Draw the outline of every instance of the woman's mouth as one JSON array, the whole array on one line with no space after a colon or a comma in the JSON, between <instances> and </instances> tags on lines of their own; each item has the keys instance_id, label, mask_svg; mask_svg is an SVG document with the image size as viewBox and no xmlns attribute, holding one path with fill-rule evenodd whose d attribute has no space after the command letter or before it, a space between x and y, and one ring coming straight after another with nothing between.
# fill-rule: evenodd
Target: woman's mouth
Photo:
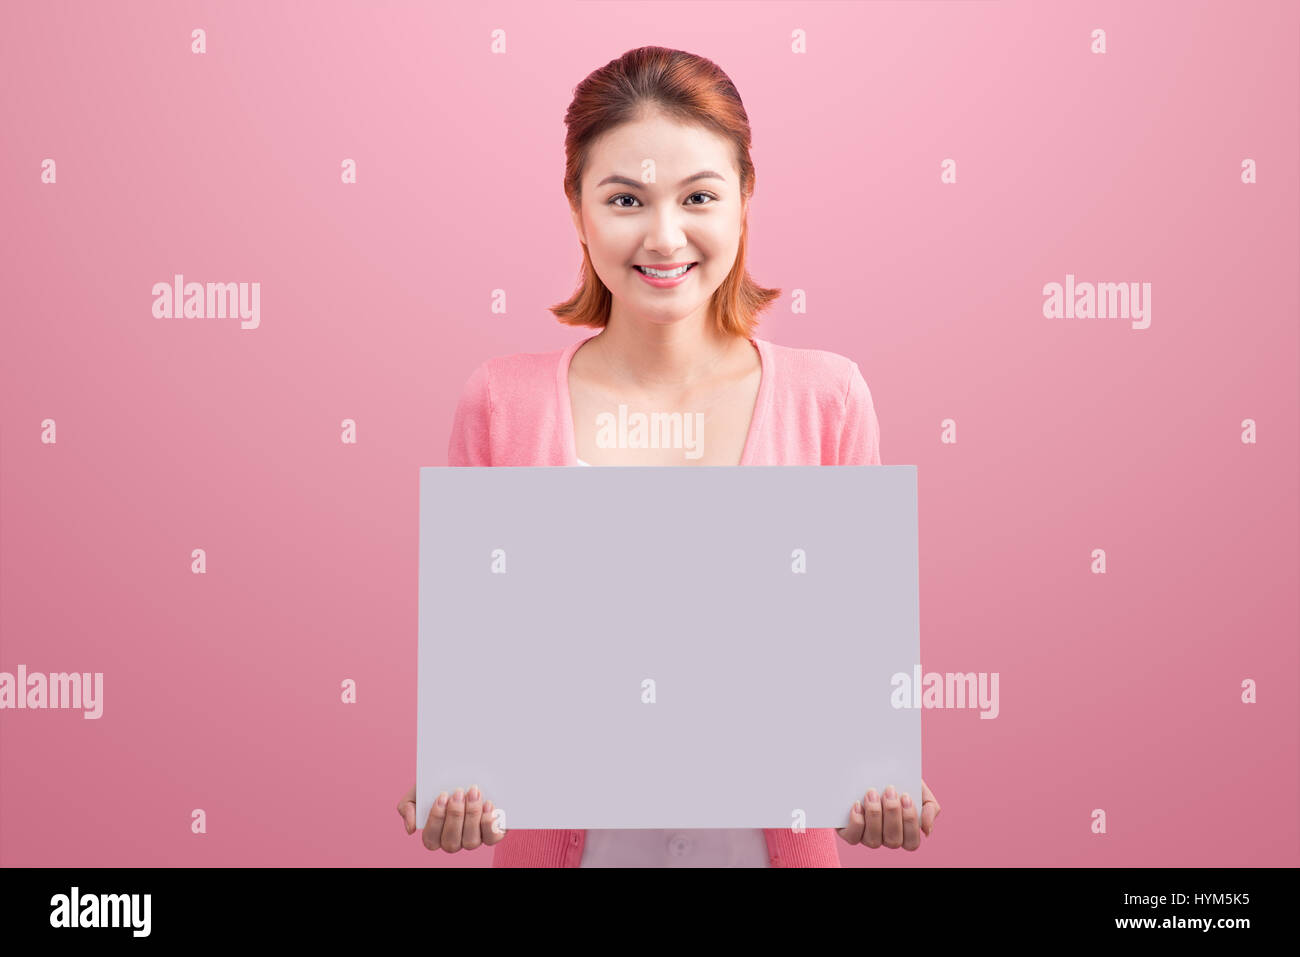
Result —
<instances>
[{"instance_id":1,"label":"woman's mouth","mask_svg":"<svg viewBox=\"0 0 1300 957\"><path fill-rule=\"evenodd\" d=\"M680 265L675 268L662 268L649 266L633 265L633 269L649 284L661 288L675 286L699 263L693 262Z\"/></svg>"}]
</instances>

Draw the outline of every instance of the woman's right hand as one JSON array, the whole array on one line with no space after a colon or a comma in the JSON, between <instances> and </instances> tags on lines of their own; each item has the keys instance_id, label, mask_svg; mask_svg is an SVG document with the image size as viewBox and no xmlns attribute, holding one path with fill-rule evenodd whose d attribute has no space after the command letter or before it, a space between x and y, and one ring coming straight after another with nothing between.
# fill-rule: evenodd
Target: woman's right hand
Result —
<instances>
[{"instance_id":1,"label":"woman's right hand","mask_svg":"<svg viewBox=\"0 0 1300 957\"><path fill-rule=\"evenodd\" d=\"M459 787L452 795L442 792L434 802L422 833L423 845L429 850L452 853L462 850L473 850L482 845L494 845L505 838L506 831L494 831L493 806L491 801L484 801L481 793L475 785L466 795ZM399 801L397 808L408 834L416 831L416 789L413 785Z\"/></svg>"}]
</instances>

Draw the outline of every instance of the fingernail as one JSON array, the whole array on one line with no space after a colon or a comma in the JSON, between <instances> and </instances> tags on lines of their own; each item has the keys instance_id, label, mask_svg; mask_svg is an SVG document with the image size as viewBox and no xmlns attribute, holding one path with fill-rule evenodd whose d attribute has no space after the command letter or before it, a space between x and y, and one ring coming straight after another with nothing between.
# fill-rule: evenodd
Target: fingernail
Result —
<instances>
[{"instance_id":1,"label":"fingernail","mask_svg":"<svg viewBox=\"0 0 1300 957\"><path fill-rule=\"evenodd\" d=\"M912 807L912 801L909 794L905 792L901 798L901 804L903 808L907 809Z\"/></svg>"},{"instance_id":2,"label":"fingernail","mask_svg":"<svg viewBox=\"0 0 1300 957\"><path fill-rule=\"evenodd\" d=\"M863 812L863 810L860 802L855 801L853 808L854 813L861 815Z\"/></svg>"},{"instance_id":3,"label":"fingernail","mask_svg":"<svg viewBox=\"0 0 1300 957\"><path fill-rule=\"evenodd\" d=\"M897 793L893 785L889 785L886 789L884 793L885 798L892 799L896 797Z\"/></svg>"},{"instance_id":4,"label":"fingernail","mask_svg":"<svg viewBox=\"0 0 1300 957\"><path fill-rule=\"evenodd\" d=\"M481 796L479 790L476 785L471 787L467 795L467 799L471 802L479 800Z\"/></svg>"},{"instance_id":5,"label":"fingernail","mask_svg":"<svg viewBox=\"0 0 1300 957\"><path fill-rule=\"evenodd\" d=\"M457 788L452 797L452 803L458 806L463 804L464 800L464 793L462 789Z\"/></svg>"},{"instance_id":6,"label":"fingernail","mask_svg":"<svg viewBox=\"0 0 1300 957\"><path fill-rule=\"evenodd\" d=\"M874 788L873 789L869 789L866 795L867 801L870 803L875 803L878 801L878 797Z\"/></svg>"},{"instance_id":7,"label":"fingernail","mask_svg":"<svg viewBox=\"0 0 1300 957\"><path fill-rule=\"evenodd\" d=\"M448 795L446 791L440 793L436 803L439 808L443 808L447 805Z\"/></svg>"}]
</instances>

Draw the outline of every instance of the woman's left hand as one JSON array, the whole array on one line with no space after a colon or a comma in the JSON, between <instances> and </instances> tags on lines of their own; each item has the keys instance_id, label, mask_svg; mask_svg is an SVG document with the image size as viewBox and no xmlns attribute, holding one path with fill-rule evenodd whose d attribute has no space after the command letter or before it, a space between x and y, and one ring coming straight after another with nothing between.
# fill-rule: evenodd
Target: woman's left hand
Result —
<instances>
[{"instance_id":1,"label":"woman's left hand","mask_svg":"<svg viewBox=\"0 0 1300 957\"><path fill-rule=\"evenodd\" d=\"M850 812L849 826L837 830L837 834L850 845L860 844L874 848L882 846L916 851L920 844L920 831L930 838L934 821L941 809L929 787L922 780L922 808L918 827L917 809L909 794L899 796L892 785L886 788L883 795L878 795L874 788L868 790L862 802L855 802Z\"/></svg>"}]
</instances>

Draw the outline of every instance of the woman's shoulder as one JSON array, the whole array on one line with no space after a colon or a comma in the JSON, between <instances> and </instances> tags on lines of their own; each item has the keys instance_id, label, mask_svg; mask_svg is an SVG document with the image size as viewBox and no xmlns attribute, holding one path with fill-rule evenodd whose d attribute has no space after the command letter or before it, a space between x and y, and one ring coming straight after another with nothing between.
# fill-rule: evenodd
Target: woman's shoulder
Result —
<instances>
[{"instance_id":1,"label":"woman's shoulder","mask_svg":"<svg viewBox=\"0 0 1300 957\"><path fill-rule=\"evenodd\" d=\"M780 420L811 441L815 435L817 444L812 454L824 464L859 465L881 465L878 421L871 392L857 362L831 350L782 346L764 342L760 347L773 364L772 402L780 409Z\"/></svg>"},{"instance_id":2,"label":"woman's shoulder","mask_svg":"<svg viewBox=\"0 0 1300 957\"><path fill-rule=\"evenodd\" d=\"M562 359L580 344L580 340L565 347L541 352L519 352L494 355L482 360L472 368L461 389L459 404L478 408L485 412L500 412L507 409L513 414L537 409L539 403L545 405L555 392Z\"/></svg>"},{"instance_id":3,"label":"woman's shoulder","mask_svg":"<svg viewBox=\"0 0 1300 957\"><path fill-rule=\"evenodd\" d=\"M781 419L810 439L816 438L816 447L812 454L824 464L857 465L880 465L880 426L867 382L855 360L823 348L803 348L764 342L762 346L775 368L772 384L772 399L781 409Z\"/></svg>"},{"instance_id":4,"label":"woman's shoulder","mask_svg":"<svg viewBox=\"0 0 1300 957\"><path fill-rule=\"evenodd\" d=\"M774 391L785 401L804 402L811 401L829 406L839 403L839 408L843 409L847 397L866 385L859 366L855 360L830 350L782 345L762 340L774 367Z\"/></svg>"},{"instance_id":5,"label":"woman's shoulder","mask_svg":"<svg viewBox=\"0 0 1300 957\"><path fill-rule=\"evenodd\" d=\"M504 383L526 382L531 379L553 377L558 370L561 357L576 344L541 352L520 352L494 355L482 360L469 376L469 382L477 381L480 386L494 385Z\"/></svg>"},{"instance_id":6,"label":"woman's shoulder","mask_svg":"<svg viewBox=\"0 0 1300 957\"><path fill-rule=\"evenodd\" d=\"M468 375L455 406L448 450L448 462L453 465L480 465L513 464L514 460L539 462L554 454L552 445L558 413L558 373L562 356L573 346L542 352L521 352L494 355L479 362Z\"/></svg>"}]
</instances>

